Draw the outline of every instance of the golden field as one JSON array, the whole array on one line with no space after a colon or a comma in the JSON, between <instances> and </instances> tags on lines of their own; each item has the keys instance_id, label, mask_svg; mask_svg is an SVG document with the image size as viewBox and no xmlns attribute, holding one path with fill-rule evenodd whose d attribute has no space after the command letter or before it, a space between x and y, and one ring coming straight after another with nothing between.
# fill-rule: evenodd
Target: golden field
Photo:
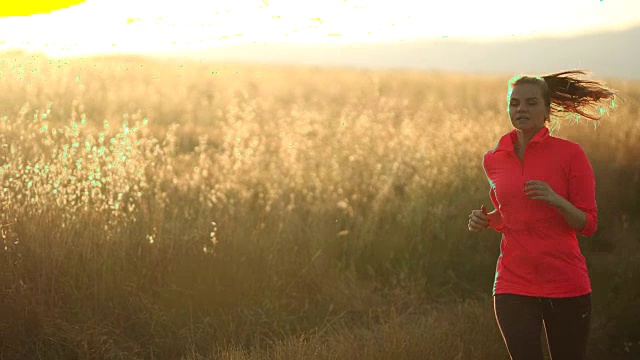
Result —
<instances>
[{"instance_id":1,"label":"golden field","mask_svg":"<svg viewBox=\"0 0 640 360\"><path fill-rule=\"evenodd\" d=\"M0 253L0 359L509 359L494 317L491 292L501 236L491 229L480 234L467 231L468 214L483 203L492 209L481 158L511 127L506 111L507 77L464 74L170 62L131 56L59 60L21 53L4 53L0 58L0 167L1 197L0 219L3 249ZM591 123L564 123L556 135L582 144L591 161L596 175L599 229L592 237L578 239L589 266L593 289L593 314L589 351L592 359L633 359L640 356L640 263L640 82L597 79L620 91L621 99L595 130Z\"/></svg>"}]
</instances>

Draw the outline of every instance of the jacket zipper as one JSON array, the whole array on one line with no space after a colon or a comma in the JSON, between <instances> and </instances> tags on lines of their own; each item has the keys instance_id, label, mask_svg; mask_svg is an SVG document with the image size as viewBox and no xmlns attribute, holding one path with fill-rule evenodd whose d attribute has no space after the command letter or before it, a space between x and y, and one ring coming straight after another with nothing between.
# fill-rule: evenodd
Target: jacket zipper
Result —
<instances>
[{"instance_id":1,"label":"jacket zipper","mask_svg":"<svg viewBox=\"0 0 640 360\"><path fill-rule=\"evenodd\" d=\"M526 155L526 147L525 145L525 150L523 150L523 156L522 161L516 156L518 159L520 163L521 167L521 178L523 181L523 188L524 186L524 163ZM531 229L530 228L528 224L527 226L527 230L529 234L529 239L533 238L532 237ZM524 212L526 215L527 211L527 200L525 197L524 208ZM537 284L538 271L537 267L536 270L536 282Z\"/></svg>"}]
</instances>

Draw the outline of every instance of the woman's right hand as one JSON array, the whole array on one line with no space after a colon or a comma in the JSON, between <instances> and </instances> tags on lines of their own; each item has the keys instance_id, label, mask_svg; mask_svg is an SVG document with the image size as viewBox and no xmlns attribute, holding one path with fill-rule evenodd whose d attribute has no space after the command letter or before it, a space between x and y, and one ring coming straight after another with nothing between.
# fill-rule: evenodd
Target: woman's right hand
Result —
<instances>
[{"instance_id":1,"label":"woman's right hand","mask_svg":"<svg viewBox=\"0 0 640 360\"><path fill-rule=\"evenodd\" d=\"M487 228L489 224L489 218L486 210L484 205L482 205L480 210L473 210L469 218L469 222L468 227L470 231L480 232Z\"/></svg>"}]
</instances>

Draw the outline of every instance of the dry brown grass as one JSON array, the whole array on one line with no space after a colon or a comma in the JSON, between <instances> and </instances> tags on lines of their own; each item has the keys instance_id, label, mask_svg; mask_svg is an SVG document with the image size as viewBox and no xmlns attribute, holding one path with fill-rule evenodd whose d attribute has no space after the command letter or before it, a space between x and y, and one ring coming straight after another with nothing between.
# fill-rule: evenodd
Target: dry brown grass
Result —
<instances>
[{"instance_id":1,"label":"dry brown grass","mask_svg":"<svg viewBox=\"0 0 640 360\"><path fill-rule=\"evenodd\" d=\"M508 357L493 317L490 293L499 246L496 232L469 233L466 228L467 213L490 200L480 158L510 127L506 113L506 78L435 73L270 67L161 62L138 58L48 60L23 54L5 54L0 65L3 91L0 96L1 173L2 221L0 345L4 358L96 359L496 359ZM590 350L593 358L623 358L640 352L640 314L635 305L637 295L640 168L638 157L640 83L612 81L625 100L599 127L563 125L558 136L582 143L596 171L600 226L596 236L579 239L593 278L594 327Z\"/></svg>"}]
</instances>

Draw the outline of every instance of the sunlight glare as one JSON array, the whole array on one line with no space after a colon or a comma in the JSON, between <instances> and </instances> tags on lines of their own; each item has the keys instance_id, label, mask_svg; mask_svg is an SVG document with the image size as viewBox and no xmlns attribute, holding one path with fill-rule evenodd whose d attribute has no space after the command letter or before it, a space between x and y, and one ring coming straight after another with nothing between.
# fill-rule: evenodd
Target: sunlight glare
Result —
<instances>
[{"instance_id":1,"label":"sunlight glare","mask_svg":"<svg viewBox=\"0 0 640 360\"><path fill-rule=\"evenodd\" d=\"M100 52L131 52L176 51L257 42L276 42L294 44L317 44L322 43L407 41L423 38L459 38L481 40L549 34L565 34L582 30L626 25L639 22L640 5L627 2L586 2L541 0L533 6L502 0L480 2L457 0L422 3L409 0L396 0L392 4L378 0L335 0L308 2L289 0L239 0L223 3L204 2L199 0L182 0L178 2L141 0L89 0L82 4L47 14L0 19L0 50L17 47L54 53L73 54ZM639 8L637 12L621 10L626 7ZM566 21L569 12L575 20Z\"/></svg>"}]
</instances>

